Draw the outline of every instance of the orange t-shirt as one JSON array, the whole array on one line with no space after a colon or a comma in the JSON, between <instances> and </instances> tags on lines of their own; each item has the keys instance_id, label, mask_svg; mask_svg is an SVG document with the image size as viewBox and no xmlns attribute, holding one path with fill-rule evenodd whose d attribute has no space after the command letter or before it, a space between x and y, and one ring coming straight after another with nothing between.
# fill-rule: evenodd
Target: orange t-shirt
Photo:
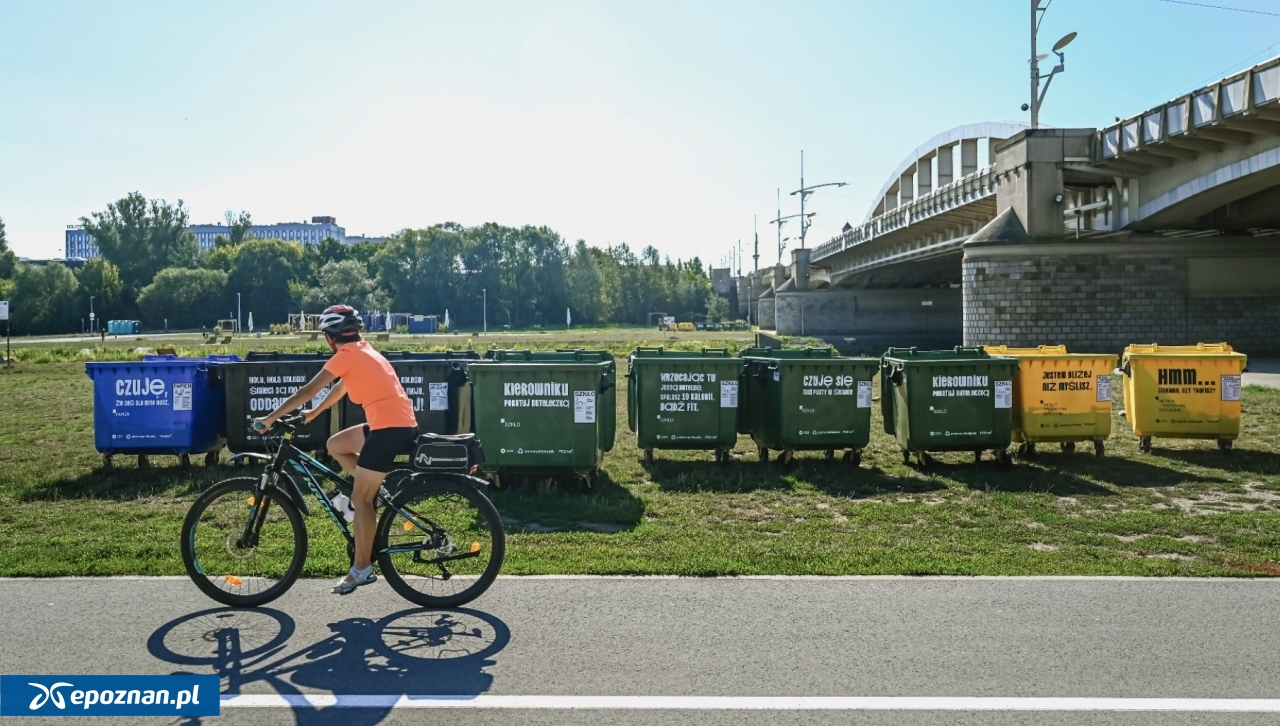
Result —
<instances>
[{"instance_id":1,"label":"orange t-shirt","mask_svg":"<svg viewBox=\"0 0 1280 726\"><path fill-rule=\"evenodd\" d=\"M412 403L404 391L398 376L388 361L365 341L343 344L323 368L345 383L347 395L352 402L363 406L370 430L405 427L418 427Z\"/></svg>"}]
</instances>

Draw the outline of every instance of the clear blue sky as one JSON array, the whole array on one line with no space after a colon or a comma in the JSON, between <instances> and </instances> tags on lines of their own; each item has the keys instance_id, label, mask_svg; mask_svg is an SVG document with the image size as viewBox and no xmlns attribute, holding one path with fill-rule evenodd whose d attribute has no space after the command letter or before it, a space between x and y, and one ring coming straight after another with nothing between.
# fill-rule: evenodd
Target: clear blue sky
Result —
<instances>
[{"instance_id":1,"label":"clear blue sky","mask_svg":"<svg viewBox=\"0 0 1280 726\"><path fill-rule=\"evenodd\" d=\"M794 213L801 148L809 182L848 181L850 186L814 196L811 246L864 215L871 197L904 156L934 134L965 122L1026 119L1029 0L993 0L597 2L77 2L4 0L0 8L0 211L20 256L60 256L65 226L131 191L187 203L195 223L220 220L225 209L247 210L262 224L332 214L353 234L380 235L441 222L549 225L570 240L655 246L668 256L718 262L737 241L750 242L753 214L761 217L762 263L773 263L775 188L784 187L784 214ZM1097 126L1144 109L1280 52L1280 18L1149 0L1055 0L1041 31L1045 45L1072 29L1081 32L1044 108L1043 122L1057 126ZM1277 0L1205 0L1212 3L1280 13Z\"/></svg>"}]
</instances>

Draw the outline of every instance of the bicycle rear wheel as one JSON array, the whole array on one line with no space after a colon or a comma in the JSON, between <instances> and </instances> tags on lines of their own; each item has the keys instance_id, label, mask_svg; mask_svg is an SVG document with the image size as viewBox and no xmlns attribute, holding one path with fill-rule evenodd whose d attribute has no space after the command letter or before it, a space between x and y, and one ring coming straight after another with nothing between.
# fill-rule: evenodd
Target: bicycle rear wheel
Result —
<instances>
[{"instance_id":1,"label":"bicycle rear wheel","mask_svg":"<svg viewBox=\"0 0 1280 726\"><path fill-rule=\"evenodd\" d=\"M216 601L234 607L255 607L276 599L291 587L301 573L307 555L307 533L300 513L283 492L273 488L255 497L255 478L234 478L216 484L199 497L188 512L182 528L181 552L188 575L201 591ZM248 528L250 538L245 537L247 525L255 519L257 524Z\"/></svg>"},{"instance_id":2,"label":"bicycle rear wheel","mask_svg":"<svg viewBox=\"0 0 1280 726\"><path fill-rule=\"evenodd\" d=\"M380 518L375 543L378 562L386 580L403 598L423 607L456 607L476 599L492 584L500 569L505 555L505 538L497 510L484 494L460 476L418 474L409 479Z\"/></svg>"}]
</instances>

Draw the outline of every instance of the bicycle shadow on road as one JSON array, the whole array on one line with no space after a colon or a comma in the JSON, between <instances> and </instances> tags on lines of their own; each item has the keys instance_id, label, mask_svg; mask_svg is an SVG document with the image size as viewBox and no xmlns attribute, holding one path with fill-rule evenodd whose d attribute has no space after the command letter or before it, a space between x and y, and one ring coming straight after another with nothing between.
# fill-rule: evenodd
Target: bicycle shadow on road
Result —
<instances>
[{"instance_id":1,"label":"bicycle shadow on road","mask_svg":"<svg viewBox=\"0 0 1280 726\"><path fill-rule=\"evenodd\" d=\"M147 641L150 654L161 660L188 668L180 673L221 676L223 694L276 694L288 698L305 694L380 696L475 696L490 690L494 677L484 670L497 662L492 658L510 642L510 630L498 617L472 609L405 609L376 621L366 618L348 618L328 625L332 634L323 640L298 647L290 643L297 626L284 612L268 608L250 609L218 608L185 615L158 628ZM390 704L369 708L316 707L302 702L291 709L299 726L345 725L360 726L381 723L391 712ZM204 721L194 717L182 723L198 724Z\"/></svg>"}]
</instances>

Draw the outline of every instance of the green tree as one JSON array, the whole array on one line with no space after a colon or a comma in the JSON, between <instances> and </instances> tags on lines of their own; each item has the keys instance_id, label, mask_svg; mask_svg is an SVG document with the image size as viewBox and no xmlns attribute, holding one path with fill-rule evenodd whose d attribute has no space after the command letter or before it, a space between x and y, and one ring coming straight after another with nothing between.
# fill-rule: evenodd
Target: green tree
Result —
<instances>
[{"instance_id":1,"label":"green tree","mask_svg":"<svg viewBox=\"0 0 1280 726\"><path fill-rule=\"evenodd\" d=\"M468 295L467 286L470 281L464 273L463 253L467 246L459 226L446 224L422 230L405 230L389 238L373 260L379 285L390 298L390 308L413 313L438 313L451 307L454 319L464 323L479 322L480 288L475 289L473 315L462 312Z\"/></svg>"},{"instance_id":2,"label":"green tree","mask_svg":"<svg viewBox=\"0 0 1280 726\"><path fill-rule=\"evenodd\" d=\"M729 310L728 300L720 295L710 292L706 298L705 306L707 311L707 317L710 322L723 322L728 318Z\"/></svg>"},{"instance_id":3,"label":"green tree","mask_svg":"<svg viewBox=\"0 0 1280 726\"><path fill-rule=\"evenodd\" d=\"M44 334L73 332L80 329L81 312L79 306L78 283L73 273L61 263L51 263L47 265L18 265L11 305L11 320L14 332L29 334Z\"/></svg>"},{"instance_id":4,"label":"green tree","mask_svg":"<svg viewBox=\"0 0 1280 726\"><path fill-rule=\"evenodd\" d=\"M227 244L234 246L241 244L247 237L252 226L252 222L250 213L246 211L241 211L238 215L233 213L230 209L225 212L225 219L229 230L229 234L227 238ZM215 237L215 247L217 242Z\"/></svg>"},{"instance_id":5,"label":"green tree","mask_svg":"<svg viewBox=\"0 0 1280 726\"><path fill-rule=\"evenodd\" d=\"M233 267L240 248L228 245L215 245L214 248L205 253L200 257L199 266L205 269L211 269L229 272Z\"/></svg>"},{"instance_id":6,"label":"green tree","mask_svg":"<svg viewBox=\"0 0 1280 726\"><path fill-rule=\"evenodd\" d=\"M132 192L124 198L109 204L106 210L80 219L85 229L93 238L102 256L117 266L126 288L135 291L150 283L156 272L162 268L178 264L192 264L199 258L199 249L193 234L187 231L188 213L180 199L175 207L164 200L146 200L139 192Z\"/></svg>"},{"instance_id":7,"label":"green tree","mask_svg":"<svg viewBox=\"0 0 1280 726\"><path fill-rule=\"evenodd\" d=\"M249 312L255 313L256 323L264 326L273 322L285 322L293 305L290 283L310 278L310 270L304 258L304 253L299 244L278 240L251 239L238 246L227 281L227 310L234 310L237 292L241 295L241 306L246 317Z\"/></svg>"},{"instance_id":8,"label":"green tree","mask_svg":"<svg viewBox=\"0 0 1280 726\"><path fill-rule=\"evenodd\" d=\"M13 277L17 266L17 260L15 254L10 250L5 233L5 226L2 218L0 218L0 279L8 279Z\"/></svg>"},{"instance_id":9,"label":"green tree","mask_svg":"<svg viewBox=\"0 0 1280 726\"><path fill-rule=\"evenodd\" d=\"M176 268L166 268L157 273L152 283L141 290L138 299L138 306L143 320L151 327L161 327L167 318L170 328L195 328L204 325L213 325L224 307L228 275L219 270Z\"/></svg>"},{"instance_id":10,"label":"green tree","mask_svg":"<svg viewBox=\"0 0 1280 726\"><path fill-rule=\"evenodd\" d=\"M330 262L321 267L317 275L318 287L300 289L294 285L294 302L305 310L318 311L330 305L343 303L351 305L359 310L387 310L387 301L374 280L370 278L363 264L354 259L340 262Z\"/></svg>"},{"instance_id":11,"label":"green tree","mask_svg":"<svg viewBox=\"0 0 1280 726\"><path fill-rule=\"evenodd\" d=\"M123 310L123 298L124 286L117 267L105 258L96 257L88 260L78 272L80 291L81 308L87 311L90 307L90 297L94 298L92 307L100 322L120 317Z\"/></svg>"}]
</instances>

